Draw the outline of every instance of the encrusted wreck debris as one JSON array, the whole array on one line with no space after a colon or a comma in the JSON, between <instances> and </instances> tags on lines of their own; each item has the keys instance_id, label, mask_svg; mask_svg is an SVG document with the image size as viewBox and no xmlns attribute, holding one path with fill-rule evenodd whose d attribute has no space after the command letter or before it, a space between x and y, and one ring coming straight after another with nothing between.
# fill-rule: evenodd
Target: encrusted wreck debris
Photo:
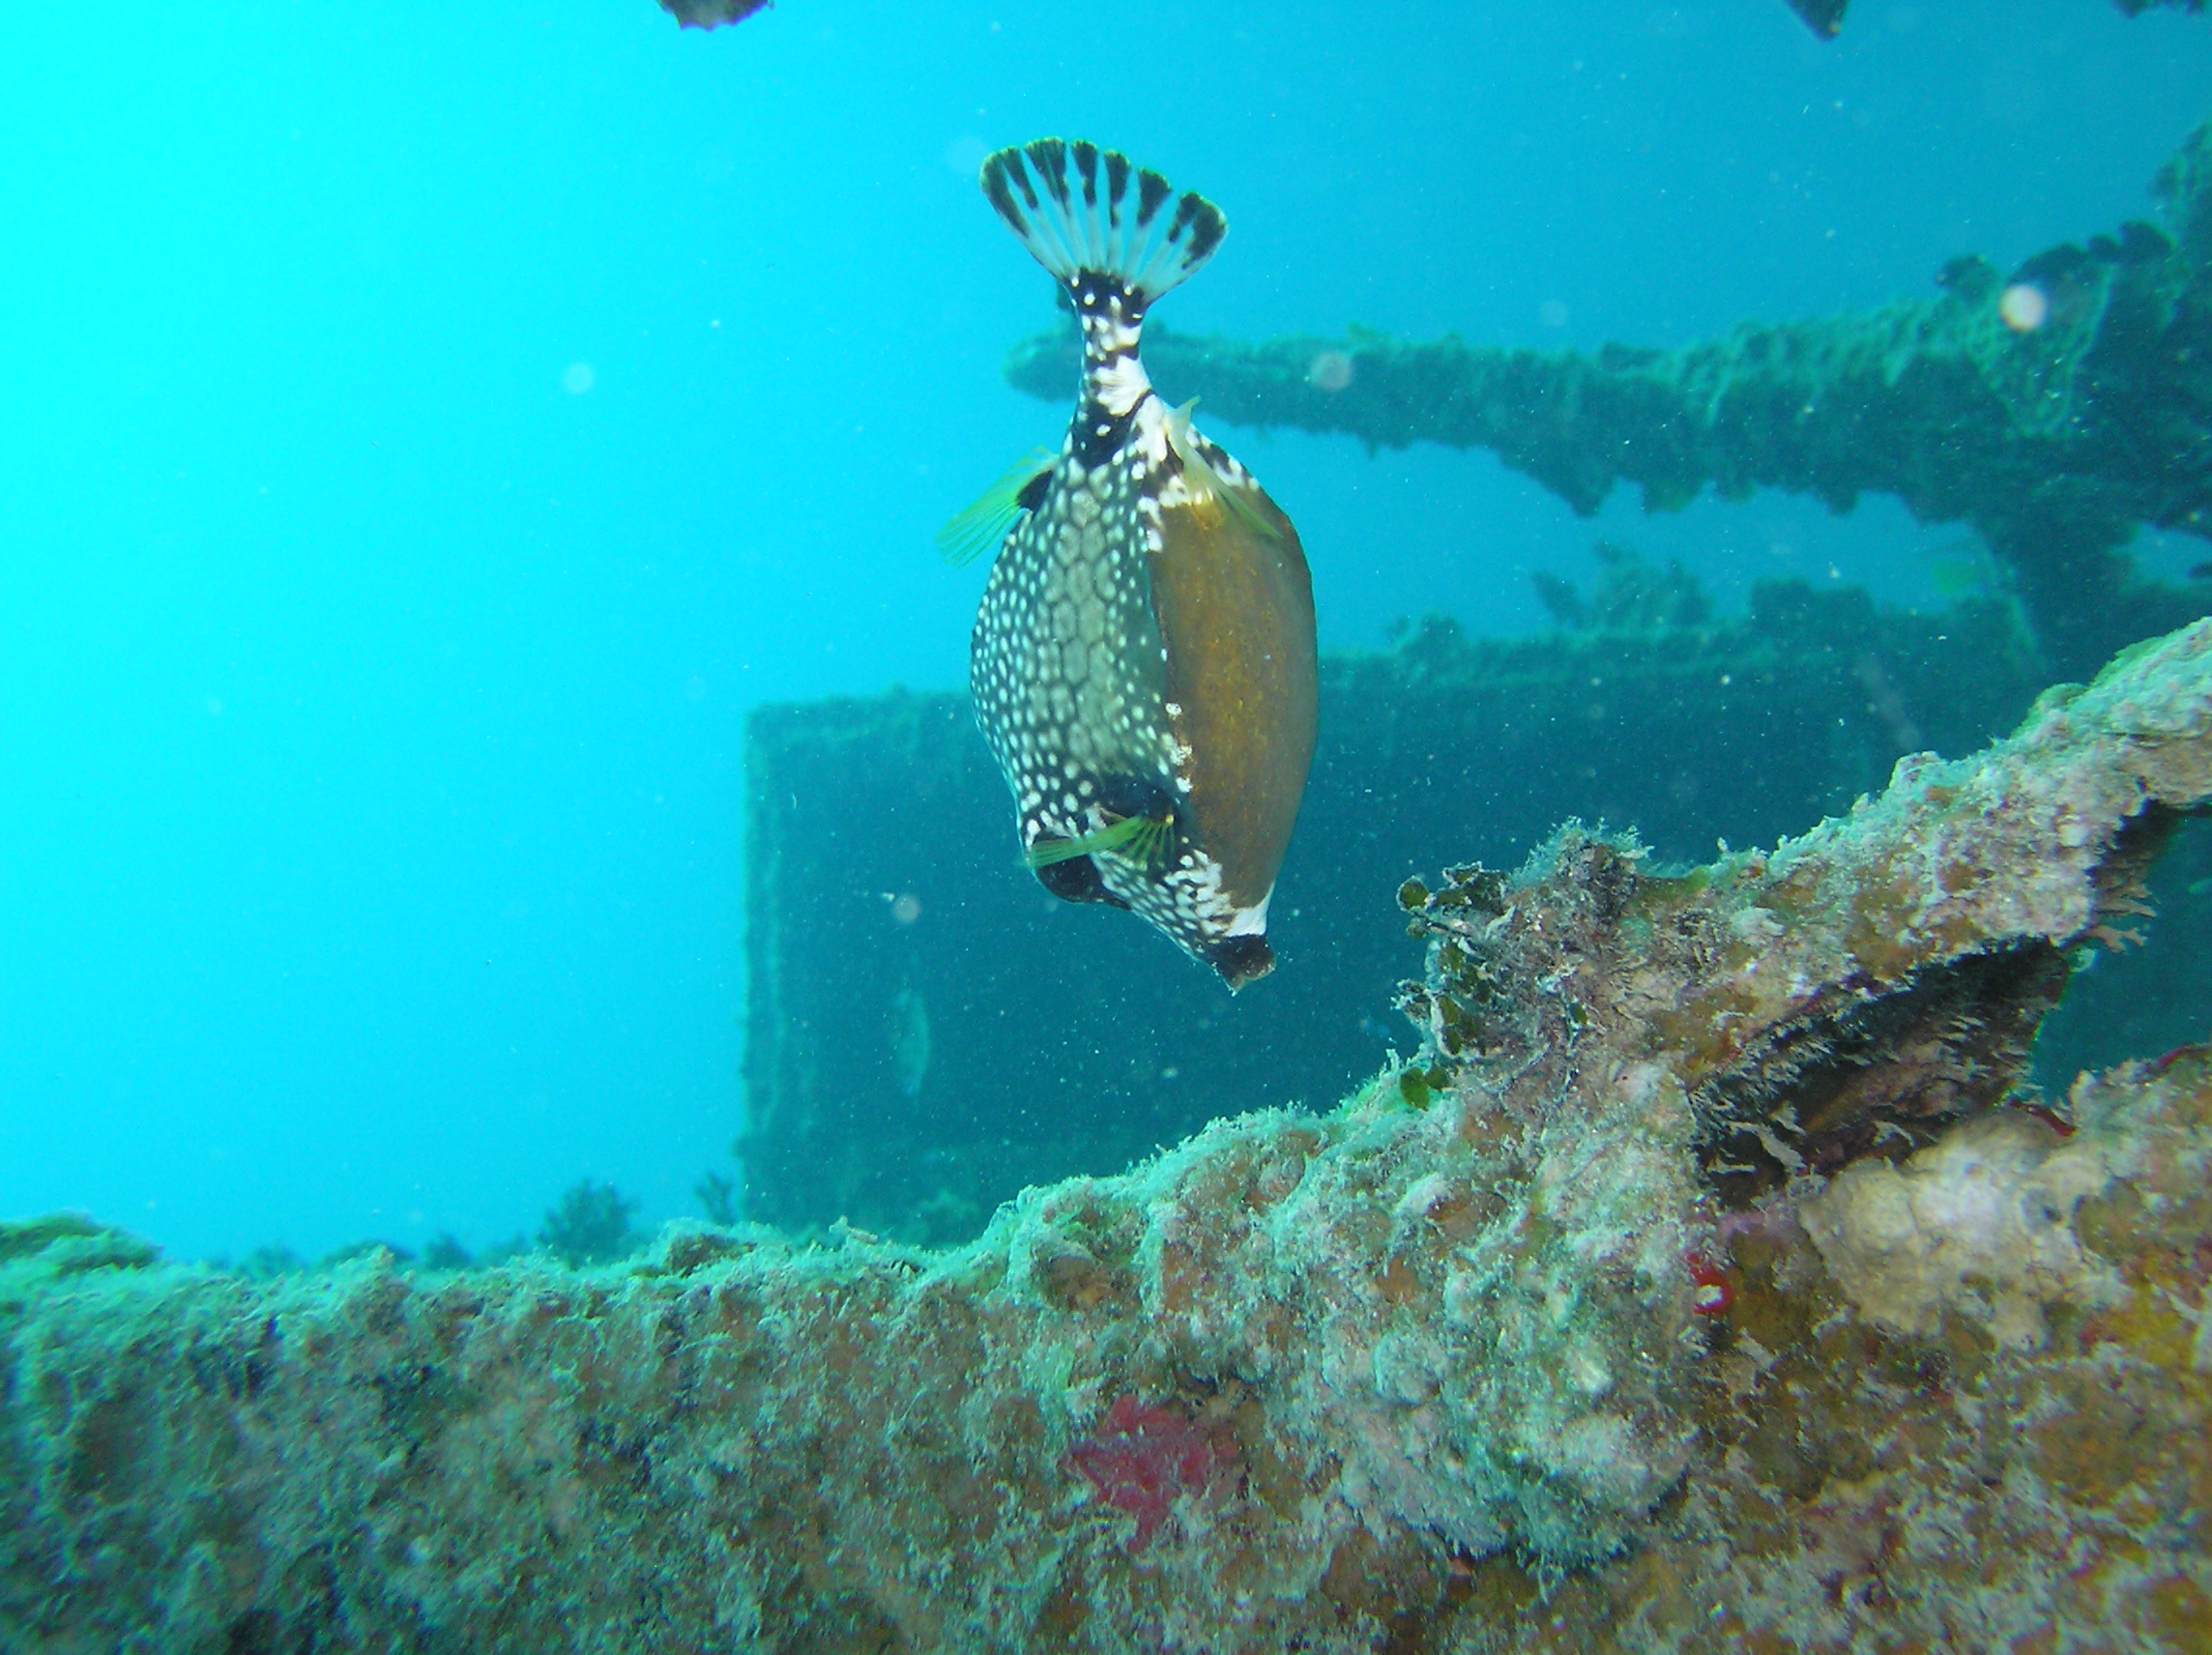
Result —
<instances>
[{"instance_id":1,"label":"encrusted wreck debris","mask_svg":"<svg viewBox=\"0 0 2212 1655\"><path fill-rule=\"evenodd\" d=\"M708 29L739 22L772 5L772 0L656 0L661 8L677 18L682 28L697 27Z\"/></svg>"},{"instance_id":2,"label":"encrusted wreck debris","mask_svg":"<svg viewBox=\"0 0 2212 1655\"><path fill-rule=\"evenodd\" d=\"M2212 1427L2212 1052L2194 1048L2081 1082L2064 1104L2008 1107L2022 1042L2075 950L2133 913L2140 863L2173 815L2212 800L2212 622L2134 650L2090 686L2049 693L2017 735L1971 761L1904 763L1884 796L1775 849L1660 879L1624 843L1569 832L1517 881L1466 870L1402 895L1433 939L1432 969L1412 999L1434 1040L1328 1116L1270 1113L1223 1121L1130 1173L1027 1191L970 1247L931 1255L847 1231L818 1248L753 1233L678 1227L644 1265L579 1275L538 1263L438 1278L364 1261L329 1280L251 1285L67 1218L0 1232L0 1641L12 1649L1527 1650L1908 1647L2188 1649L2212 1615L2212 1462L2171 1449Z\"/></svg>"},{"instance_id":3,"label":"encrusted wreck debris","mask_svg":"<svg viewBox=\"0 0 2212 1655\"><path fill-rule=\"evenodd\" d=\"M1586 515L1621 481L1640 486L1646 510L1679 509L1709 485L1732 499L1765 486L1812 495L1841 512L1865 492L1894 494L1924 523L1970 522L2010 572L2055 674L2082 675L2129 641L2167 630L2212 609L2212 579L2178 588L2142 578L2123 549L2142 524L2212 538L2212 124L2195 133L2155 181L2164 227L2139 222L2035 256L2006 276L1976 256L1957 259L1940 276L1944 294L1865 314L1776 325L1744 324L1723 338L1669 352L1609 345L1594 356L1466 345L1455 337L1415 345L1356 328L1346 338L1292 337L1255 343L1149 330L1146 362L1167 397L1201 396L1212 421L1353 434L1374 447L1420 442L1488 449ZM1056 331L1018 347L1006 364L1009 382L1037 395L1062 399L1077 371L1072 336Z\"/></svg>"},{"instance_id":4,"label":"encrusted wreck debris","mask_svg":"<svg viewBox=\"0 0 2212 1655\"><path fill-rule=\"evenodd\" d=\"M1790 7L1820 39L1832 39L1841 33L1849 0L1784 0ZM2112 0L2124 15L2132 17L2153 10L2168 8L2193 13L2201 13L2205 8L2205 0Z\"/></svg>"},{"instance_id":5,"label":"encrusted wreck debris","mask_svg":"<svg viewBox=\"0 0 2212 1655\"><path fill-rule=\"evenodd\" d=\"M1849 0L1785 0L1790 8L1819 39L1831 39L1840 34Z\"/></svg>"},{"instance_id":6,"label":"encrusted wreck debris","mask_svg":"<svg viewBox=\"0 0 2212 1655\"><path fill-rule=\"evenodd\" d=\"M1428 1027L1440 1062L1425 1084L1447 1087L1471 1076L1504 1098L1556 1098L1578 1085L1588 1048L1659 1061L1686 1089L1714 1184L1731 1199L1895 1145L1921 1144L1936 1124L1998 1104L2025 1079L2028 1045L2070 976L2067 950L2090 940L2117 946L2128 915L2147 914L2141 877L2186 811L2212 791L2202 744L2164 740L2212 709L2212 621L2190 629L2199 666L2146 702L2132 676L2117 668L2087 692L2069 684L2047 692L2019 736L1969 762L1902 759L1887 792L1772 852L1742 852L1682 877L1647 877L1622 846L1572 829L1555 841L1550 874L1531 886L1478 868L1451 869L1438 891L1410 881L1400 899L1433 940L1428 981L1408 986L1408 1012ZM2140 747L2139 761L2074 775L2062 798L2046 793L2052 747L2114 731ZM1848 912L1848 925L1804 923L1809 916Z\"/></svg>"}]
</instances>

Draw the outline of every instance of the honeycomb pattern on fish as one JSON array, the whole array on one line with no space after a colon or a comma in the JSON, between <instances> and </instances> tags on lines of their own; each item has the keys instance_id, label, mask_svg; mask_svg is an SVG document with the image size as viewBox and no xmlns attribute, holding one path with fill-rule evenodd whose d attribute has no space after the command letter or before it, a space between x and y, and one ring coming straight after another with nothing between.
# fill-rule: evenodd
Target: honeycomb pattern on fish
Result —
<instances>
[{"instance_id":1,"label":"honeycomb pattern on fish","mask_svg":"<svg viewBox=\"0 0 2212 1655\"><path fill-rule=\"evenodd\" d=\"M1177 744L1163 715L1165 653L1152 610L1147 547L1126 451L1091 471L1065 455L1042 503L1013 533L993 568L974 630L971 676L978 721L1016 795L1022 843L1077 838L1091 830L1090 813L1100 806L1130 815L1141 780L1163 792L1174 789Z\"/></svg>"}]
</instances>

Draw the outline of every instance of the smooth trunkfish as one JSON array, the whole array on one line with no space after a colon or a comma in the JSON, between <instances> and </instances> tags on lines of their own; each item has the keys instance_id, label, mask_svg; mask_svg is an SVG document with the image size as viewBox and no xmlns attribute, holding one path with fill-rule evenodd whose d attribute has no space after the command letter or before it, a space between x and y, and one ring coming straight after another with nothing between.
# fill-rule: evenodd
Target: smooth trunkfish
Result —
<instances>
[{"instance_id":1,"label":"smooth trunkfish","mask_svg":"<svg viewBox=\"0 0 2212 1655\"><path fill-rule=\"evenodd\" d=\"M1094 144L1046 139L991 155L980 172L985 196L1032 253L1063 286L1084 333L1084 363L1074 418L1058 455L1040 452L1016 467L939 537L956 565L999 548L972 636L971 683L977 719L1015 797L1024 862L1059 897L1131 909L1237 989L1272 970L1267 911L1311 766L1317 732L1316 633L1310 576L1295 528L1242 466L1154 393L1138 354L1149 308L1210 259L1228 228L1215 205Z\"/></svg>"}]
</instances>

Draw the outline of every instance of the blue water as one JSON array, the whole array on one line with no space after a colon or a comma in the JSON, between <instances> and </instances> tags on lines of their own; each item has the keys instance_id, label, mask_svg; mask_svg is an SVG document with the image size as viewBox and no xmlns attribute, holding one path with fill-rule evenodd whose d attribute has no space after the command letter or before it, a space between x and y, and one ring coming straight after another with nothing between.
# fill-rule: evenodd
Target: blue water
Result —
<instances>
[{"instance_id":1,"label":"blue water","mask_svg":"<svg viewBox=\"0 0 2212 1655\"><path fill-rule=\"evenodd\" d=\"M191 1257L453 1233L472 1248L525 1230L580 1176L614 1179L655 1220L683 1212L740 1124L742 719L757 701L959 683L981 571L938 564L930 531L1065 416L1003 385L1003 351L1053 319L1050 287L974 189L984 149L1055 131L1111 142L1223 205L1234 230L1217 262L1161 309L1173 327L1249 335L1367 327L1539 347L1684 343L1732 325L1918 298L1954 253L2009 260L2147 215L2150 174L2212 104L2212 20L2161 14L2127 22L2104 0L1858 0L1842 40L1821 44L1776 0L1097 7L789 1L733 30L681 31L648 0L484 8L211 2L191 7L0 9L0 1217L80 1206ZM1866 582L1889 602L1935 602L1922 552L1956 537L1875 500L1845 520L1781 496L1648 520L1623 496L1593 525L1484 455L1222 431L1298 522L1314 566L1324 646L1376 645L1393 618L1441 608L1491 633L1538 626L1530 568L1586 577L1598 534L1690 562L1726 601L1767 573Z\"/></svg>"}]
</instances>

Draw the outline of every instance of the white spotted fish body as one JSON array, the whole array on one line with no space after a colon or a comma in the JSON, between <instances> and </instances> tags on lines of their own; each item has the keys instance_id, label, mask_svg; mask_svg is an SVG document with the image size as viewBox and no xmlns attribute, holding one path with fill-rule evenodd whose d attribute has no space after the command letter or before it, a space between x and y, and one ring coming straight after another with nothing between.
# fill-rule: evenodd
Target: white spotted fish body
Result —
<instances>
[{"instance_id":1,"label":"white spotted fish body","mask_svg":"<svg viewBox=\"0 0 2212 1655\"><path fill-rule=\"evenodd\" d=\"M996 518L985 504L949 531L973 543L1011 514L974 629L971 682L978 720L1015 796L1024 858L1057 895L1132 909L1237 988L1271 970L1267 910L1315 748L1317 676L1310 577L1295 528L1246 472L1153 392L1137 353L1149 305L1207 262L1227 229L1216 207L1093 145L1045 140L989 158L982 187L1001 216L1067 290L1084 329L1085 363L1075 418L1061 450L1003 482Z\"/></svg>"}]
</instances>

